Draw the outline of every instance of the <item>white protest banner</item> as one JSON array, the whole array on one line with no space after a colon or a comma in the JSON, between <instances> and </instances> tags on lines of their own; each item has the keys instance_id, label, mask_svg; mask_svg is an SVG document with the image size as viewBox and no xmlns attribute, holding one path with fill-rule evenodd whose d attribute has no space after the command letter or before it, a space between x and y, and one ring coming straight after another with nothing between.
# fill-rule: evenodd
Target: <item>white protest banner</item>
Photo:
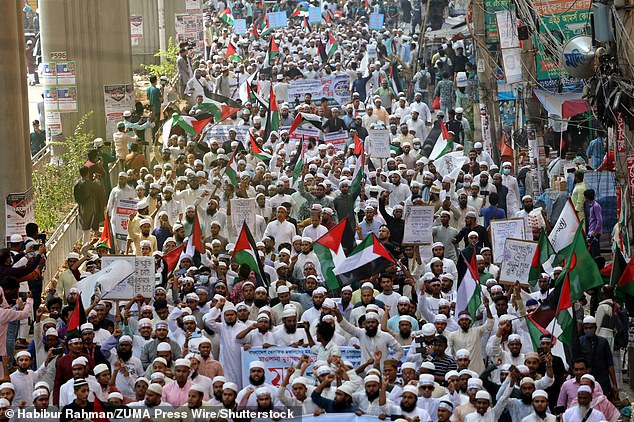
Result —
<instances>
[{"instance_id":1,"label":"white protest banner","mask_svg":"<svg viewBox=\"0 0 634 422\"><path fill-rule=\"evenodd\" d=\"M434 218L434 206L423 205L421 206L409 206L405 207L404 218L405 222L403 239L402 244L431 244L432 242L431 228Z\"/></svg>"},{"instance_id":2,"label":"white protest banner","mask_svg":"<svg viewBox=\"0 0 634 422\"><path fill-rule=\"evenodd\" d=\"M123 113L127 110L131 110L134 106L134 87L132 83L127 84L105 85L104 88L104 98L106 125L106 132L108 139L112 140L113 134L117 132L117 123L123 120Z\"/></svg>"},{"instance_id":3,"label":"white protest banner","mask_svg":"<svg viewBox=\"0 0 634 422\"><path fill-rule=\"evenodd\" d=\"M243 222L246 222L252 233L255 232L255 212L256 202L255 198L235 198L230 200L231 202L231 216L236 233L240 233Z\"/></svg>"},{"instance_id":4,"label":"white protest banner","mask_svg":"<svg viewBox=\"0 0 634 422\"><path fill-rule=\"evenodd\" d=\"M493 262L497 264L502 263L504 254L504 247L506 240L510 238L515 239L525 239L525 229L524 220L521 218L493 220L490 223L490 235L492 243Z\"/></svg>"},{"instance_id":5,"label":"white protest banner","mask_svg":"<svg viewBox=\"0 0 634 422\"><path fill-rule=\"evenodd\" d=\"M244 144L249 127L244 125L240 126L226 125L215 125L208 130L206 134L205 141L208 143L213 139L218 141L219 143L223 143L229 140L229 133L230 129L236 129L236 140Z\"/></svg>"},{"instance_id":6,"label":"white protest banner","mask_svg":"<svg viewBox=\"0 0 634 422\"><path fill-rule=\"evenodd\" d=\"M462 151L458 151L456 152L452 152L444 155L434 161L437 170L441 176L448 176L456 180L459 173L463 165L467 163L468 159L469 158L465 157Z\"/></svg>"},{"instance_id":7,"label":"white protest banner","mask_svg":"<svg viewBox=\"0 0 634 422\"><path fill-rule=\"evenodd\" d=\"M202 4L201 0L185 0L185 6L186 12L191 13L198 13L202 11Z\"/></svg>"},{"instance_id":8,"label":"white protest banner","mask_svg":"<svg viewBox=\"0 0 634 422\"><path fill-rule=\"evenodd\" d=\"M550 234L549 234L548 238L556 253L573 242L574 236L579 225L579 221L575 210L570 199L568 199Z\"/></svg>"},{"instance_id":9,"label":"white protest banner","mask_svg":"<svg viewBox=\"0 0 634 422\"><path fill-rule=\"evenodd\" d=\"M324 135L324 143L329 144L327 143L332 143L336 149L341 151L345 151L345 146L348 139L347 131L328 133Z\"/></svg>"},{"instance_id":10,"label":"white protest banner","mask_svg":"<svg viewBox=\"0 0 634 422\"><path fill-rule=\"evenodd\" d=\"M22 236L26 236L26 224L30 223L35 221L35 207L32 188L31 188L25 192L19 193L7 193L5 205L5 227L6 241L8 242L10 238L14 233Z\"/></svg>"},{"instance_id":11,"label":"white protest banner","mask_svg":"<svg viewBox=\"0 0 634 422\"><path fill-rule=\"evenodd\" d=\"M96 288L102 295L122 282L127 283L129 278L134 274L134 264L129 262L130 261L121 255L110 260L102 261L102 270L79 281L76 286L81 293L81 298L84 308L88 308L92 303L92 298L95 293ZM110 258L108 255L102 258ZM132 256L130 258L134 259L136 257ZM127 298L131 299L134 295Z\"/></svg>"},{"instance_id":12,"label":"white protest banner","mask_svg":"<svg viewBox=\"0 0 634 422\"><path fill-rule=\"evenodd\" d=\"M106 269L111 266L116 269L125 263L129 267L130 272L126 278L118 280L114 277L110 277L107 282L102 282L102 294L104 299L122 299L127 300L132 298L139 293L148 299L154 296L155 277L154 264L154 257L123 255L108 255L102 257L102 268Z\"/></svg>"},{"instance_id":13,"label":"white protest banner","mask_svg":"<svg viewBox=\"0 0 634 422\"><path fill-rule=\"evenodd\" d=\"M290 103L297 101L302 102L306 94L311 94L313 103L318 103L324 97L328 99L330 105L344 105L350 102L351 97L350 90L350 80L349 75L338 75L334 76L330 76L319 79L300 79L291 81L288 94Z\"/></svg>"},{"instance_id":14,"label":"white protest banner","mask_svg":"<svg viewBox=\"0 0 634 422\"><path fill-rule=\"evenodd\" d=\"M242 378L243 385L249 385L249 364L254 361L260 361L264 363L265 367L265 374L267 382L276 387L280 385L286 373L287 368L293 364L297 368L297 363L303 354L308 355L311 360L311 364L304 375L310 379L312 378L312 365L316 360L316 355L311 354L309 348L274 347L267 348L257 347L253 347L248 350L242 350ZM353 365L353 367L358 367L361 363L361 351L352 347L348 347L340 347L342 360L349 360Z\"/></svg>"},{"instance_id":15,"label":"white protest banner","mask_svg":"<svg viewBox=\"0 0 634 422\"><path fill-rule=\"evenodd\" d=\"M136 206L138 201L135 199L119 199L118 203L117 203L113 219L113 230L117 244L115 249L124 250L128 234L128 226L129 214L137 211Z\"/></svg>"},{"instance_id":16,"label":"white protest banner","mask_svg":"<svg viewBox=\"0 0 634 422\"><path fill-rule=\"evenodd\" d=\"M365 146L368 153L373 158L390 158L390 139L389 132L387 128L384 129L371 129L367 132L369 133L365 141Z\"/></svg>"},{"instance_id":17,"label":"white protest banner","mask_svg":"<svg viewBox=\"0 0 634 422\"><path fill-rule=\"evenodd\" d=\"M537 248L537 242L529 241L522 239L507 238L504 247L503 259L500 271L500 283L514 283L518 281L523 285L528 286L528 279L533 257Z\"/></svg>"}]
</instances>

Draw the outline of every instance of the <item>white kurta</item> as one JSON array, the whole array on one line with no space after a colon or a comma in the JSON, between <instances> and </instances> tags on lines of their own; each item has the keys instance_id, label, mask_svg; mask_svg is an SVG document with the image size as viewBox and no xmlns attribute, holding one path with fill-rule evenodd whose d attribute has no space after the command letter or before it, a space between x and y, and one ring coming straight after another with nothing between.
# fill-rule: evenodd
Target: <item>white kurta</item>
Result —
<instances>
[{"instance_id":1,"label":"white kurta","mask_svg":"<svg viewBox=\"0 0 634 422\"><path fill-rule=\"evenodd\" d=\"M248 327L243 323L238 320L232 327L224 322L219 323L214 320L220 315L220 311L214 307L202 318L207 328L213 330L219 336L220 342L220 349L219 360L222 365L226 378L235 382L238 386L242 386L241 350L241 346L236 340L236 335Z\"/></svg>"}]
</instances>

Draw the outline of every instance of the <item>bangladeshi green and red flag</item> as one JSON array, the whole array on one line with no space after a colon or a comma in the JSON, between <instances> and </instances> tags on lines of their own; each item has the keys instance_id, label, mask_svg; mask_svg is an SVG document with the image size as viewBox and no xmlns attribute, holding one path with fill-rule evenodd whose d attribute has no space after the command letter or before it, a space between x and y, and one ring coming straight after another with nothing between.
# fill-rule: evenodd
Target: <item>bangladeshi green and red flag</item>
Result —
<instances>
[{"instance_id":1,"label":"bangladeshi green and red flag","mask_svg":"<svg viewBox=\"0 0 634 422\"><path fill-rule=\"evenodd\" d=\"M347 258L334 267L333 273L339 280L342 286L357 282L376 274L384 272L388 267L397 263L394 258L373 233L369 233L363 240L351 253Z\"/></svg>"},{"instance_id":2,"label":"bangladeshi green and red flag","mask_svg":"<svg viewBox=\"0 0 634 422\"><path fill-rule=\"evenodd\" d=\"M334 268L342 263L346 258L343 246L343 241L344 233L346 229L350 230L346 217L331 230L318 239L313 244L313 249L319 260L321 268L328 290L334 290L340 287L338 278L334 273Z\"/></svg>"},{"instance_id":3,"label":"bangladeshi green and red flag","mask_svg":"<svg viewBox=\"0 0 634 422\"><path fill-rule=\"evenodd\" d=\"M616 282L615 288L615 293L618 298L625 298L625 296L629 296L629 300L632 300L632 297L634 297L634 259L630 259L629 263L625 267L622 273ZM617 248L618 254L623 263L625 262L623 256ZM615 253L615 262L616 260L616 252Z\"/></svg>"},{"instance_id":4,"label":"bangladeshi green and red flag","mask_svg":"<svg viewBox=\"0 0 634 422\"><path fill-rule=\"evenodd\" d=\"M566 250L567 254L563 271L557 279L553 290L534 313L526 319L534 346L539 343L539 336L547 331L559 339L567 349L572 346L574 339L574 332L573 303L583 297L584 292L603 285L603 280L596 264L587 249L581 225L577 229L572 242Z\"/></svg>"},{"instance_id":5,"label":"bangladeshi green and red flag","mask_svg":"<svg viewBox=\"0 0 634 422\"><path fill-rule=\"evenodd\" d=\"M252 235L246 222L243 222L242 227L234 248L232 255L232 261L244 265L248 265L251 270L262 285L266 285L266 279L264 275L263 265L260 259L257 247Z\"/></svg>"}]
</instances>

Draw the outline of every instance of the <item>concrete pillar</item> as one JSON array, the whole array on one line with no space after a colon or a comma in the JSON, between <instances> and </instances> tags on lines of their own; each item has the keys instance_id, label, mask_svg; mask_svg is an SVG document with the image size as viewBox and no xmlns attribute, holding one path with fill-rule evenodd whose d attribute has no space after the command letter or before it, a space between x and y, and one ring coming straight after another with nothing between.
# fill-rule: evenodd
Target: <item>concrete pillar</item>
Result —
<instances>
[{"instance_id":1,"label":"concrete pillar","mask_svg":"<svg viewBox=\"0 0 634 422\"><path fill-rule=\"evenodd\" d=\"M105 137L104 85L113 84L124 84L132 82L132 75L129 12L129 0L88 1L82 0L39 0L41 22L42 54L43 63L51 61L50 52L64 52L68 59L56 61L76 61L77 72L78 112L61 113L64 136L72 133L79 119L90 111L94 112L87 122L86 128L93 131L96 137Z\"/></svg>"},{"instance_id":2,"label":"concrete pillar","mask_svg":"<svg viewBox=\"0 0 634 422\"><path fill-rule=\"evenodd\" d=\"M2 46L0 50L0 89L6 101L0 102L0 124L3 130L0 140L0 191L0 215L6 216L6 194L24 192L31 188L31 162L29 142L30 126L28 119L28 93L26 77L25 46L22 12L23 2L19 0L5 0L0 18L0 26L2 30ZM0 239L6 238L4 218L0 225ZM0 245L4 246L5 242L0 240Z\"/></svg>"},{"instance_id":3,"label":"concrete pillar","mask_svg":"<svg viewBox=\"0 0 634 422\"><path fill-rule=\"evenodd\" d=\"M185 5L185 1L181 0L135 0L130 2L130 16L143 16L143 37L136 46L132 46L132 63L134 71L142 71L140 64L159 64L159 58L153 56L161 49L166 49L170 38L176 43L175 14L186 13Z\"/></svg>"}]
</instances>

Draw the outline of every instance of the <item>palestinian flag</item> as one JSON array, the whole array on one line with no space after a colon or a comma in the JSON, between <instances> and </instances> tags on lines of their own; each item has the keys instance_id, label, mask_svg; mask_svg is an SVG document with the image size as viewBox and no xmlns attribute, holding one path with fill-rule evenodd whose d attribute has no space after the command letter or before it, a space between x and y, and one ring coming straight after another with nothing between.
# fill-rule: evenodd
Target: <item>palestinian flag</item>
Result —
<instances>
[{"instance_id":1,"label":"palestinian flag","mask_svg":"<svg viewBox=\"0 0 634 422\"><path fill-rule=\"evenodd\" d=\"M321 59L321 62L325 64L328 61L328 57L324 43L319 38L317 45L317 52Z\"/></svg>"},{"instance_id":2,"label":"palestinian flag","mask_svg":"<svg viewBox=\"0 0 634 422\"><path fill-rule=\"evenodd\" d=\"M304 30L305 28L306 32L312 32L312 29L308 21L307 15L306 17L305 15L303 21L302 26Z\"/></svg>"},{"instance_id":3,"label":"palestinian flag","mask_svg":"<svg viewBox=\"0 0 634 422\"><path fill-rule=\"evenodd\" d=\"M290 160L289 167L292 171L292 187L298 182L301 177L302 170L305 162L304 156L303 139L299 142L298 142L295 156Z\"/></svg>"},{"instance_id":4,"label":"palestinian flag","mask_svg":"<svg viewBox=\"0 0 634 422\"><path fill-rule=\"evenodd\" d=\"M250 266L249 267L254 273L260 282L265 282L263 265L259 257L258 251L255 242L246 222L243 222L241 231L236 242L232 256L232 260L237 263Z\"/></svg>"},{"instance_id":5,"label":"palestinian flag","mask_svg":"<svg viewBox=\"0 0 634 422\"><path fill-rule=\"evenodd\" d=\"M226 8L225 10L218 15L218 18L224 23L232 27L234 26L234 19L231 12L230 8Z\"/></svg>"},{"instance_id":6,"label":"palestinian flag","mask_svg":"<svg viewBox=\"0 0 634 422\"><path fill-rule=\"evenodd\" d=\"M237 187L238 185L238 172L236 158L235 156L238 151L236 148L236 150L232 155L225 169L225 174L230 180L233 185Z\"/></svg>"},{"instance_id":7,"label":"palestinian flag","mask_svg":"<svg viewBox=\"0 0 634 422\"><path fill-rule=\"evenodd\" d=\"M615 292L618 297L630 296L629 301L634 295L634 259L631 259L623 271L616 284L616 288ZM618 249L615 253L615 263L617 260L617 252L620 259L624 263L625 261L622 255ZM613 270L613 274L617 273Z\"/></svg>"},{"instance_id":8,"label":"palestinian flag","mask_svg":"<svg viewBox=\"0 0 634 422\"><path fill-rule=\"evenodd\" d=\"M455 311L456 316L463 311L468 311L472 318L472 321L475 321L477 310L482 303L481 296L481 286L477 269L476 260L476 255L474 252L470 264L461 253L459 258L466 269L459 283L457 293Z\"/></svg>"},{"instance_id":9,"label":"palestinian flag","mask_svg":"<svg viewBox=\"0 0 634 422\"><path fill-rule=\"evenodd\" d=\"M322 120L320 116L314 114L304 113L298 113L291 126L289 130L289 136L297 129L297 127L301 126L305 124L310 124L321 131L322 125Z\"/></svg>"},{"instance_id":10,"label":"palestinian flag","mask_svg":"<svg viewBox=\"0 0 634 422\"><path fill-rule=\"evenodd\" d=\"M365 152L363 144L360 150L359 156L357 159L353 175L349 192L350 197L354 200L360 193L361 188L363 180L364 172L365 160Z\"/></svg>"},{"instance_id":11,"label":"palestinian flag","mask_svg":"<svg viewBox=\"0 0 634 422\"><path fill-rule=\"evenodd\" d=\"M306 4L299 4L293 12L292 15L294 17L308 16L308 10L305 5Z\"/></svg>"},{"instance_id":12,"label":"palestinian flag","mask_svg":"<svg viewBox=\"0 0 634 422\"><path fill-rule=\"evenodd\" d=\"M76 301L74 309L68 320L66 336L67 339L74 337L81 337L81 331L80 329L81 325L87 322L86 314L81 297L78 297Z\"/></svg>"},{"instance_id":13,"label":"palestinian flag","mask_svg":"<svg viewBox=\"0 0 634 422\"><path fill-rule=\"evenodd\" d=\"M270 39L269 43L268 56L268 62L270 65L273 61L273 59L279 55L279 46L275 40L273 36L271 36Z\"/></svg>"},{"instance_id":14,"label":"palestinian flag","mask_svg":"<svg viewBox=\"0 0 634 422\"><path fill-rule=\"evenodd\" d=\"M184 244L180 245L173 250L163 255L162 258L166 265L168 274L171 274L174 270L176 268L184 249Z\"/></svg>"},{"instance_id":15,"label":"palestinian flag","mask_svg":"<svg viewBox=\"0 0 634 422\"><path fill-rule=\"evenodd\" d=\"M242 59L238 53L236 48L234 44L233 43L229 43L225 56L227 58L232 61L239 62L243 61L242 60Z\"/></svg>"},{"instance_id":16,"label":"palestinian flag","mask_svg":"<svg viewBox=\"0 0 634 422\"><path fill-rule=\"evenodd\" d=\"M270 34L272 30L269 25L268 18L268 14L265 14L261 27L260 32L260 36L263 37L264 37Z\"/></svg>"},{"instance_id":17,"label":"palestinian flag","mask_svg":"<svg viewBox=\"0 0 634 422\"><path fill-rule=\"evenodd\" d=\"M393 90L395 95L402 91L402 90L398 82L398 73L397 69L395 72L395 64L390 65L390 74L389 76L390 80L390 84Z\"/></svg>"},{"instance_id":18,"label":"palestinian flag","mask_svg":"<svg viewBox=\"0 0 634 422\"><path fill-rule=\"evenodd\" d=\"M205 248L203 242L203 237L200 222L197 211L195 211L192 232L187 244L186 254L194 258L195 253L205 254Z\"/></svg>"},{"instance_id":19,"label":"palestinian flag","mask_svg":"<svg viewBox=\"0 0 634 422\"><path fill-rule=\"evenodd\" d=\"M253 40L257 40L259 37L260 36L258 30L257 25L256 27L255 22L252 26L252 30L250 38Z\"/></svg>"},{"instance_id":20,"label":"palestinian flag","mask_svg":"<svg viewBox=\"0 0 634 422\"><path fill-rule=\"evenodd\" d=\"M528 281L531 286L535 286L543 271L542 265L550 259L555 252L547 237L545 232L542 229L538 242L537 248L532 260Z\"/></svg>"},{"instance_id":21,"label":"palestinian flag","mask_svg":"<svg viewBox=\"0 0 634 422\"><path fill-rule=\"evenodd\" d=\"M335 266L333 273L337 276L340 281L340 285L344 286L367 278L373 275L382 273L387 267L398 264L392 256L379 241L375 235L371 233L360 243L344 261Z\"/></svg>"},{"instance_id":22,"label":"palestinian flag","mask_svg":"<svg viewBox=\"0 0 634 422\"><path fill-rule=\"evenodd\" d=\"M354 149L353 153L356 155L360 155L363 148L363 144L361 140L357 134L355 134L354 137Z\"/></svg>"},{"instance_id":23,"label":"palestinian flag","mask_svg":"<svg viewBox=\"0 0 634 422\"><path fill-rule=\"evenodd\" d=\"M228 118L235 113L239 111L242 107L239 103L227 97L217 94L212 94L211 98L205 98L203 102L199 107L202 109L207 111L213 115L214 122L218 123Z\"/></svg>"},{"instance_id":24,"label":"palestinian flag","mask_svg":"<svg viewBox=\"0 0 634 422\"><path fill-rule=\"evenodd\" d=\"M103 415L107 414L105 411L103 404L98 398L95 398L94 403L93 401L93 406L95 417L93 418L93 422L109 422L110 420Z\"/></svg>"},{"instance_id":25,"label":"palestinian flag","mask_svg":"<svg viewBox=\"0 0 634 422\"><path fill-rule=\"evenodd\" d=\"M164 145L167 145L170 134L173 127L177 126L183 129L187 135L194 137L198 135L211 120L210 118L199 120L191 116L181 115L174 113L171 118L166 121L163 126L162 135Z\"/></svg>"},{"instance_id":26,"label":"palestinian flag","mask_svg":"<svg viewBox=\"0 0 634 422\"><path fill-rule=\"evenodd\" d=\"M106 213L103 225L103 230L99 241L95 244L95 248L104 247L108 249L113 249L112 229L109 221L109 217L107 213Z\"/></svg>"},{"instance_id":27,"label":"palestinian flag","mask_svg":"<svg viewBox=\"0 0 634 422\"><path fill-rule=\"evenodd\" d=\"M319 259L322 273L325 279L328 290L334 290L339 288L339 282L333 271L336 266L341 264L346 258L342 244L345 230L348 227L347 216L331 230L313 243L313 250Z\"/></svg>"},{"instance_id":28,"label":"palestinian flag","mask_svg":"<svg viewBox=\"0 0 634 422\"><path fill-rule=\"evenodd\" d=\"M331 33L328 33L328 38L325 49L328 59L332 56L333 56L339 47L338 43L332 35Z\"/></svg>"},{"instance_id":29,"label":"palestinian flag","mask_svg":"<svg viewBox=\"0 0 634 422\"><path fill-rule=\"evenodd\" d=\"M453 151L454 146L453 141L450 136L444 122L439 119L441 131L435 143L432 151L429 156L429 160L435 160Z\"/></svg>"},{"instance_id":30,"label":"palestinian flag","mask_svg":"<svg viewBox=\"0 0 634 422\"><path fill-rule=\"evenodd\" d=\"M567 282L569 286L564 289L569 292L570 299L574 302L580 299L586 291L603 285L603 280L594 260L591 256L587 249L584 236L580 225L575 234L573 241L571 245L569 254L566 259L566 267L554 284L557 284L563 281Z\"/></svg>"},{"instance_id":31,"label":"palestinian flag","mask_svg":"<svg viewBox=\"0 0 634 422\"><path fill-rule=\"evenodd\" d=\"M266 139L268 140L268 134L273 131L279 131L280 127L280 113L274 90L271 84L269 100L269 105L267 119L267 135Z\"/></svg>"},{"instance_id":32,"label":"palestinian flag","mask_svg":"<svg viewBox=\"0 0 634 422\"><path fill-rule=\"evenodd\" d=\"M263 161L267 161L271 160L272 156L272 155L262 150L256 143L252 133L250 131L249 134L251 149L252 155Z\"/></svg>"}]
</instances>

